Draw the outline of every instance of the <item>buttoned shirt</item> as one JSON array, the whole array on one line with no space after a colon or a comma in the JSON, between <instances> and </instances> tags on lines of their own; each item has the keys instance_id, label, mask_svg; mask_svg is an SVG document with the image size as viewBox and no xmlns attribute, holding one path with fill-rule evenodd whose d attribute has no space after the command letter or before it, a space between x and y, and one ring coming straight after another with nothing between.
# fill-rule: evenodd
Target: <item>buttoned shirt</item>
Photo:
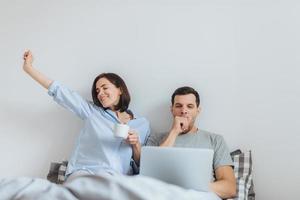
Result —
<instances>
[{"instance_id":1,"label":"buttoned shirt","mask_svg":"<svg viewBox=\"0 0 300 200\"><path fill-rule=\"evenodd\" d=\"M67 176L76 171L81 170L85 170L92 174L99 174L105 172L123 174L131 174L132 170L130 164L131 159L133 154L131 145L126 143L124 139L115 137L113 133L114 126L116 123L120 123L115 113L109 109L104 109L96 105L92 102L86 100L80 96L77 92L73 91L56 81L53 81L48 90L48 94L59 104L75 114L83 120L84 124L76 141L75 147L72 152L68 165L66 175ZM144 145L150 133L149 123L147 119L134 115L134 118L127 123L131 129L138 133L141 145Z\"/></svg>"}]
</instances>

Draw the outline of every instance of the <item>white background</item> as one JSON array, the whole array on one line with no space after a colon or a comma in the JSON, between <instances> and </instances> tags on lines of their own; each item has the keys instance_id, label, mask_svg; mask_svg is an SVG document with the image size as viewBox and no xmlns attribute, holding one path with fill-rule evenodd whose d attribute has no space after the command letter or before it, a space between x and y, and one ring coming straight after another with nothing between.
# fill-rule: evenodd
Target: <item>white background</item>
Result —
<instances>
[{"instance_id":1,"label":"white background","mask_svg":"<svg viewBox=\"0 0 300 200\"><path fill-rule=\"evenodd\" d=\"M131 108L150 120L153 132L160 132L168 129L170 125L170 97L174 89L180 86L191 85L200 92L203 111L199 119L199 127L223 135L231 150L238 148L245 150L252 150L254 165L254 182L258 200L275 199L298 199L299 173L300 164L298 154L300 150L299 117L300 82L299 78L300 50L300 5L297 1L239 0L192 0L94 1L76 1L0 0L0 96L0 154L1 158L0 177L29 176L45 178L51 161L61 161L69 156L82 122L73 115L54 103L45 90L28 77L21 69L23 52L27 47L33 51L35 58L34 66L52 78L60 81L91 101L90 90L94 77L102 72L116 72L124 78L131 92L132 98Z\"/></svg>"}]
</instances>

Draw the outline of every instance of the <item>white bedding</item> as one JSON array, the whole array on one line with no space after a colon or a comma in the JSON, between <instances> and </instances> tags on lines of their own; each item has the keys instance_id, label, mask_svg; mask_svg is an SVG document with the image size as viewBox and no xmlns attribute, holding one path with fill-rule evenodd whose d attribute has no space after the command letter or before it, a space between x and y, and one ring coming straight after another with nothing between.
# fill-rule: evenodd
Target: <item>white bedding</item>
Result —
<instances>
[{"instance_id":1,"label":"white bedding","mask_svg":"<svg viewBox=\"0 0 300 200\"><path fill-rule=\"evenodd\" d=\"M174 185L168 184L152 178L141 176L133 176L133 177L118 175L110 175L104 174L100 176L86 175L80 176L62 185L57 185L43 179L33 178L20 178L0 179L0 200L9 199L32 199L37 200L41 199L45 200L49 199L53 200L58 199L63 200L88 199L103 200L101 199L110 200L137 200L135 199L156 200L175 199L182 200L184 199L191 200L195 199L200 200L221 200L213 193L200 192L192 190L187 190Z\"/></svg>"}]
</instances>

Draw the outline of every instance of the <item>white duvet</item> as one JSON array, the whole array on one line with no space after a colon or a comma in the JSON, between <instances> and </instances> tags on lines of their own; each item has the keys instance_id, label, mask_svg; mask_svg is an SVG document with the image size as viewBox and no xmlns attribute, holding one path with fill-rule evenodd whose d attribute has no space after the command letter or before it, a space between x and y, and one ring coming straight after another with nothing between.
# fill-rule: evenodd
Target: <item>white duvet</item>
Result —
<instances>
[{"instance_id":1,"label":"white duvet","mask_svg":"<svg viewBox=\"0 0 300 200\"><path fill-rule=\"evenodd\" d=\"M54 184L44 179L32 178L20 178L0 179L0 199L3 200L10 199L27 200L31 199L38 200L53 200L57 199L62 200L84 199L89 200L137 200L141 199L150 200L177 200L175 199L182 200L186 199L189 200L221 200L213 193L200 192L193 190L187 190L177 186L165 183L161 181L147 177L141 176L133 176L133 177L118 175L110 175L104 174L100 176L84 175L77 177L73 180L61 185Z\"/></svg>"}]
</instances>

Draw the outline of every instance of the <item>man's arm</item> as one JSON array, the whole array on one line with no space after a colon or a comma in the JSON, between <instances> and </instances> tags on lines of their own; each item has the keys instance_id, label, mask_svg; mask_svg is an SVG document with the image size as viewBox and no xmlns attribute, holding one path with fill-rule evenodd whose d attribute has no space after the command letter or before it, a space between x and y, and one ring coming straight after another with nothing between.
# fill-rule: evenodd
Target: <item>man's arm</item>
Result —
<instances>
[{"instance_id":1,"label":"man's arm","mask_svg":"<svg viewBox=\"0 0 300 200\"><path fill-rule=\"evenodd\" d=\"M160 143L161 148L162 147L169 147L173 146L178 135L184 131L186 126L187 126L187 119L183 117L179 117L175 116L173 120L173 124L171 129L168 135L162 140L164 141Z\"/></svg>"},{"instance_id":2,"label":"man's arm","mask_svg":"<svg viewBox=\"0 0 300 200\"><path fill-rule=\"evenodd\" d=\"M162 144L161 142L159 146L164 147L169 147L173 146L178 135L179 134L175 131L170 131L172 132L168 132L170 133L164 138Z\"/></svg>"},{"instance_id":3,"label":"man's arm","mask_svg":"<svg viewBox=\"0 0 300 200\"><path fill-rule=\"evenodd\" d=\"M231 198L235 196L236 196L236 181L233 170L231 166L220 166L222 167L218 167L215 171L216 181L210 184L210 186L211 190L217 194L219 196L224 199Z\"/></svg>"}]
</instances>

